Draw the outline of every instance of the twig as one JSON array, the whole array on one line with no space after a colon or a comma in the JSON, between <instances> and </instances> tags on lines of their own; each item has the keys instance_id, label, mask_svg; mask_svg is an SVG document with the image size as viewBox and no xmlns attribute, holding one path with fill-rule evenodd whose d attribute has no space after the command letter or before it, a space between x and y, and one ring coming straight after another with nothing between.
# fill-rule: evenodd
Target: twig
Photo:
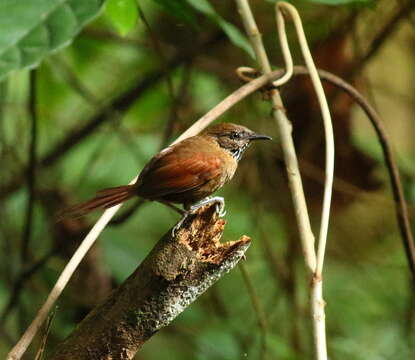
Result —
<instances>
[{"instance_id":1,"label":"twig","mask_svg":"<svg viewBox=\"0 0 415 360\"><path fill-rule=\"evenodd\" d=\"M310 52L302 25L301 20L297 11L293 6L287 3L281 2L276 5L277 9L282 8L288 11L293 20L304 59L320 105L324 125L326 145L326 177L324 190L323 205L321 224L318 246L317 259L316 276L320 277L322 273L327 236L330 213L330 208L332 193L334 170L334 137L331 117L328 105L318 73Z\"/></svg>"},{"instance_id":2,"label":"twig","mask_svg":"<svg viewBox=\"0 0 415 360\"><path fill-rule=\"evenodd\" d=\"M44 266L51 257L56 253L56 249L53 248L38 260L22 271L13 284L13 287L11 291L8 299L4 308L1 313L0 318L0 324L4 324L7 318L13 309L14 306L18 304L20 295L25 283L40 269Z\"/></svg>"},{"instance_id":3,"label":"twig","mask_svg":"<svg viewBox=\"0 0 415 360\"><path fill-rule=\"evenodd\" d=\"M179 110L181 106L184 102L187 95L187 89L191 79L191 61L183 68L183 72L181 82L177 92L177 96L173 98L174 101L172 105L168 120L163 133L161 144L161 148L167 146L169 139L172 135L172 132L176 123L179 118Z\"/></svg>"},{"instance_id":4,"label":"twig","mask_svg":"<svg viewBox=\"0 0 415 360\"><path fill-rule=\"evenodd\" d=\"M139 1L136 2L137 5L138 13L148 32L155 51L158 55L161 61L163 67L168 66L168 62L162 50L160 41L157 36L153 31L142 9ZM167 89L172 99L175 99L175 93L172 79L169 73L167 73L166 76Z\"/></svg>"},{"instance_id":5,"label":"twig","mask_svg":"<svg viewBox=\"0 0 415 360\"><path fill-rule=\"evenodd\" d=\"M313 320L316 357L320 360L327 360L327 351L325 331L324 304L322 296L322 279L321 275L323 264L327 234L330 211L334 166L334 143L332 127L328 105L307 44L299 15L293 6L284 2L276 3L277 24L280 38L284 39L285 29L281 9L286 10L293 19L303 56L311 74L311 79L317 94L323 117L326 140L326 177L321 224L317 257L314 245L314 237L312 232L303 189L290 127L288 120L282 110L282 103L278 93L271 92L271 98L273 105L273 115L279 127L290 187L305 260L308 270L314 275L311 287L311 304ZM247 0L236 0L244 24L258 59L262 73L271 73L270 65L252 13ZM284 52L289 50L286 43L282 47ZM285 62L291 56L284 55Z\"/></svg>"},{"instance_id":6,"label":"twig","mask_svg":"<svg viewBox=\"0 0 415 360\"><path fill-rule=\"evenodd\" d=\"M319 69L318 74L321 79L339 88L348 94L361 108L365 112L375 131L380 143L390 179L393 194L395 202L395 211L408 264L415 282L415 244L411 229L407 204L405 200L402 184L400 178L398 166L394 155L392 149L389 138L380 117L375 110L359 92L358 90L349 83L337 76L329 72ZM309 75L307 68L303 66L294 66L293 73L294 76L303 75ZM272 78L277 78L283 75L284 70L278 70L271 74ZM261 79L257 78L255 81Z\"/></svg>"},{"instance_id":7,"label":"twig","mask_svg":"<svg viewBox=\"0 0 415 360\"><path fill-rule=\"evenodd\" d=\"M94 309L76 328L68 338L59 344L50 358L54 360L75 359L79 360L94 359L132 359L139 348L156 332L167 325L191 303L221 277L233 268L243 256L250 244L250 239L243 235L240 240L224 243L219 243L225 226L225 221L217 217L214 205L200 210L191 222L186 224L176 232L176 236L172 238L170 229L156 245L144 261L128 279L101 304Z\"/></svg>"},{"instance_id":8,"label":"twig","mask_svg":"<svg viewBox=\"0 0 415 360\"><path fill-rule=\"evenodd\" d=\"M25 221L25 224L22 238L21 257L22 267L27 262L29 253L29 248L32 232L33 212L35 197L36 168L37 164L37 157L36 153L37 143L37 122L36 99L36 77L37 71L33 69L30 73L30 88L29 111L31 122L31 137L29 151L29 162L27 174L28 192L28 198Z\"/></svg>"},{"instance_id":9,"label":"twig","mask_svg":"<svg viewBox=\"0 0 415 360\"><path fill-rule=\"evenodd\" d=\"M156 70L150 73L134 87L126 93L119 96L98 113L86 124L71 131L56 145L51 149L38 161L37 170L39 171L52 165L63 156L67 154L71 149L93 133L96 129L111 118L108 115L108 109L116 110L122 112L126 111L137 99L143 93L163 78L167 72L172 71L180 65L188 61L199 53L201 49L210 47L219 41L225 39L225 35L219 32L193 47L187 52L180 52L169 61L167 67L160 70ZM4 199L19 189L25 182L27 174L27 168L14 177L5 185L0 190L0 200Z\"/></svg>"},{"instance_id":10,"label":"twig","mask_svg":"<svg viewBox=\"0 0 415 360\"><path fill-rule=\"evenodd\" d=\"M116 212L117 212L121 205L117 205L107 210L106 210L93 227L77 249L74 254L65 267L58 279L55 285L51 291L47 299L38 312L36 316L19 341L8 355L8 359L16 360L21 358L24 353L48 315L52 307L60 295L83 258L94 243L99 235Z\"/></svg>"},{"instance_id":11,"label":"twig","mask_svg":"<svg viewBox=\"0 0 415 360\"><path fill-rule=\"evenodd\" d=\"M410 15L415 8L415 3L413 0L409 0L408 2L397 11L376 36L372 41L368 51L359 59L354 64L350 74L346 77L348 78L353 77L357 73L361 71L366 63L371 59L372 59L374 55L378 53L378 52L385 42L386 39L395 31L397 26L402 19Z\"/></svg>"},{"instance_id":12,"label":"twig","mask_svg":"<svg viewBox=\"0 0 415 360\"><path fill-rule=\"evenodd\" d=\"M246 268L244 262L239 263L239 268L241 272L244 281L255 313L257 318L258 325L260 329L262 338L261 343L261 354L260 359L266 359L267 355L267 337L268 329L267 320L264 311L263 307L257 294L254 288L252 281Z\"/></svg>"},{"instance_id":13,"label":"twig","mask_svg":"<svg viewBox=\"0 0 415 360\"><path fill-rule=\"evenodd\" d=\"M110 221L109 226L117 226L122 224L126 221L140 208L146 203L143 199L138 199L133 205L124 212L115 218Z\"/></svg>"},{"instance_id":14,"label":"twig","mask_svg":"<svg viewBox=\"0 0 415 360\"><path fill-rule=\"evenodd\" d=\"M310 75L311 80L316 93L322 114L324 126L326 146L326 157L325 182L320 231L317 252L317 262L313 274L311 286L311 303L314 332L314 338L316 358L320 360L327 360L327 346L326 341L325 318L323 291L322 275L328 231L333 184L334 170L334 137L332 123L327 101L324 92L318 73L310 52L302 25L301 19L295 7L285 2L276 3L276 9L277 13L283 9L288 12L293 20L301 50Z\"/></svg>"},{"instance_id":15,"label":"twig","mask_svg":"<svg viewBox=\"0 0 415 360\"><path fill-rule=\"evenodd\" d=\"M185 137L192 136L196 134L244 98L253 93L284 74L284 70L279 70L266 75L264 75L244 85L238 89L221 102L200 119L179 138L182 139ZM41 325L48 313L49 305L52 306L60 294L60 290L55 290L53 301L49 300L48 303L44 305L45 309L39 313L32 324L37 323ZM91 231L103 230L103 221L107 222L118 209L118 206L106 211L100 219L100 224L97 223ZM33 326L30 331L33 334L24 336L19 342L20 346L27 348L31 341L37 330L37 326ZM307 70L302 67L294 67L294 74L302 73L307 73ZM402 217L402 221L410 223L407 219L407 212L398 212L397 216ZM400 186L399 175L397 172L394 176L390 175L393 180L399 188ZM91 236L89 233L88 238L89 244L84 245L85 253L95 240L91 240ZM327 76L329 73L320 71L319 72L321 78L329 81ZM58 279L57 285L58 289L62 286L61 291L67 282L62 282ZM406 204L402 205L403 198L399 201L397 206L406 208ZM81 251L76 253L77 256L83 256ZM21 349L22 354L26 349ZM78 259L80 263L82 258ZM98 233L93 236L98 236ZM29 330L28 328L25 335ZM105 220L103 218L105 214ZM18 359L19 357L14 358Z\"/></svg>"},{"instance_id":16,"label":"twig","mask_svg":"<svg viewBox=\"0 0 415 360\"><path fill-rule=\"evenodd\" d=\"M50 62L52 68L57 70L58 75L63 77L67 84L77 93L90 105L97 108L101 108L102 112L104 106L103 102L98 99L89 89L78 77L71 68L65 61L62 56L54 56Z\"/></svg>"},{"instance_id":17,"label":"twig","mask_svg":"<svg viewBox=\"0 0 415 360\"><path fill-rule=\"evenodd\" d=\"M272 106L272 114L278 126L280 135L289 184L292 196L293 204L298 225L302 244L303 252L308 269L313 273L316 263L316 258L314 248L314 236L312 231L299 169L298 162L292 136L291 137L292 127L285 114L283 105L278 91L274 89L270 91ZM262 73L267 74L271 72L271 67L263 45L260 33L247 0L236 0L238 10L242 18L245 28L253 47L262 72ZM281 20L281 17L276 18Z\"/></svg>"},{"instance_id":18,"label":"twig","mask_svg":"<svg viewBox=\"0 0 415 360\"><path fill-rule=\"evenodd\" d=\"M44 334L42 338L41 343L34 360L42 360L43 356L46 346L47 339L50 331L51 325L56 314L57 308L57 306L51 313L48 318L45 327Z\"/></svg>"},{"instance_id":19,"label":"twig","mask_svg":"<svg viewBox=\"0 0 415 360\"><path fill-rule=\"evenodd\" d=\"M406 256L413 278L414 286L415 284L415 245L412 233L408 210L404 195L403 189L396 160L392 150L389 138L380 117L374 109L366 100L352 85L335 75L323 70L319 70L319 74L320 78L338 87L347 93L360 106L367 116L373 126L380 143L390 179L393 194L395 202L396 215ZM297 66L293 71L297 75L307 74L309 72L303 67Z\"/></svg>"}]
</instances>

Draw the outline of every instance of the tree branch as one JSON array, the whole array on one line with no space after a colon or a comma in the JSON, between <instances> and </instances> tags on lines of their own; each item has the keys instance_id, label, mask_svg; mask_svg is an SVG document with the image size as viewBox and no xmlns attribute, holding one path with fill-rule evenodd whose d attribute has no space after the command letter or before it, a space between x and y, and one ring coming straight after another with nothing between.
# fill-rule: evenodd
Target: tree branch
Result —
<instances>
[{"instance_id":1,"label":"tree branch","mask_svg":"<svg viewBox=\"0 0 415 360\"><path fill-rule=\"evenodd\" d=\"M284 74L284 70L278 70L271 73L264 75L252 80L235 91L213 108L182 134L176 142L186 137L195 135L213 121L231 108L244 98L262 88L267 86L273 81L279 78ZM56 300L66 283L60 282L53 294L51 294L31 326L32 329L28 329L25 334L19 342L20 344L25 343L26 348L30 342L33 335L33 329L37 330L47 315L51 307ZM102 221L95 225L91 232L92 233L96 231L100 232L118 209L119 205L109 209L102 215ZM406 209L405 199L403 197L398 200L397 207L397 216L403 218L399 221L405 221L409 223L407 211L402 212L398 210L400 207ZM78 259L68 264L60 278L64 278L76 268ZM87 243L83 244L82 249L78 249L77 253L82 253L86 252L96 239L90 234ZM393 182L395 182L395 186L402 188L399 179L399 173L390 175ZM294 74L303 74L308 71L303 67L294 67ZM408 240L413 248L412 234L401 227L401 231L405 231ZM331 77L324 76L329 73L320 70L319 74L322 79L327 80ZM345 83L358 94L360 94L349 84ZM373 118L369 118L373 124ZM384 153L385 159L388 155ZM336 76L330 74L332 78ZM369 117L371 113L366 113Z\"/></svg>"},{"instance_id":2,"label":"tree branch","mask_svg":"<svg viewBox=\"0 0 415 360\"><path fill-rule=\"evenodd\" d=\"M375 110L367 101L352 85L335 75L323 70L318 70L320 78L339 88L348 94L361 108L365 112L375 131L382 149L385 162L391 183L392 191L395 202L395 211L403 245L408 263L413 279L413 283L415 287L415 245L412 233L408 210L404 195L403 189L400 178L398 166L394 155L392 149L389 138L380 117ZM293 72L297 75L303 75L308 74L308 70L301 66L296 66Z\"/></svg>"},{"instance_id":3,"label":"tree branch","mask_svg":"<svg viewBox=\"0 0 415 360\"><path fill-rule=\"evenodd\" d=\"M292 136L292 126L285 113L285 110L279 92L275 89L270 92L272 107L272 115L277 124L281 139L281 146L283 151L289 185L294 209L307 268L312 272L314 271L316 262L315 252L313 247L314 243L314 236L312 231L305 197L294 144ZM266 75L271 74L271 66L263 44L261 36L250 7L248 0L236 0L237 7L244 24L245 30L249 37L262 73ZM283 16L278 16L277 20L283 21ZM282 49L285 49L285 39L282 43ZM287 63L287 58L285 54L284 58Z\"/></svg>"},{"instance_id":4,"label":"tree branch","mask_svg":"<svg viewBox=\"0 0 415 360\"><path fill-rule=\"evenodd\" d=\"M250 239L243 235L239 241L219 243L226 222L218 218L213 205L199 210L196 216L177 231L175 237L171 237L171 231L167 232L137 269L105 302L98 306L82 321L68 338L58 345L50 359L54 360L77 359L132 359L140 347L153 335L168 324L199 296L221 277L235 266L242 257L250 244Z\"/></svg>"},{"instance_id":5,"label":"tree branch","mask_svg":"<svg viewBox=\"0 0 415 360\"><path fill-rule=\"evenodd\" d=\"M415 2L412 0L410 0L400 8L390 19L383 27L379 33L375 37L372 41L368 50L364 55L355 62L350 73L347 76L348 80L354 76L361 71L368 62L377 54L391 34L397 29L397 26L401 20L409 16L415 8Z\"/></svg>"}]
</instances>

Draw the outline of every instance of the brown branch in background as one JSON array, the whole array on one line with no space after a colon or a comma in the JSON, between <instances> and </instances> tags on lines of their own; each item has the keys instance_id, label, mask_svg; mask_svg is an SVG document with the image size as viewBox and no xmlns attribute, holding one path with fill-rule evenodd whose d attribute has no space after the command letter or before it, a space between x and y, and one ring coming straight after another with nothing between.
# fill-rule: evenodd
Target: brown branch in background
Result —
<instances>
[{"instance_id":1,"label":"brown branch in background","mask_svg":"<svg viewBox=\"0 0 415 360\"><path fill-rule=\"evenodd\" d=\"M58 345L49 359L57 360L70 359L132 359L141 346L159 330L167 325L200 295L222 276L233 268L244 255L250 244L250 239L244 235L240 240L224 243L219 243L226 223L223 219L218 219L214 205L199 210L195 217L176 232L176 237L171 237L171 230L158 242L144 261L128 279L101 304L94 309L77 327L69 337Z\"/></svg>"},{"instance_id":2,"label":"brown branch in background","mask_svg":"<svg viewBox=\"0 0 415 360\"><path fill-rule=\"evenodd\" d=\"M122 224L126 221L140 208L146 203L146 201L142 199L138 199L136 202L121 214L110 221L109 224L111 226L117 226Z\"/></svg>"},{"instance_id":3,"label":"brown branch in background","mask_svg":"<svg viewBox=\"0 0 415 360\"><path fill-rule=\"evenodd\" d=\"M57 70L58 70L58 73L75 92L79 94L87 103L95 107L99 108L103 107L103 104L88 88L76 75L72 69L67 63L62 56L54 56L50 62L51 66Z\"/></svg>"},{"instance_id":4,"label":"brown branch in background","mask_svg":"<svg viewBox=\"0 0 415 360\"><path fill-rule=\"evenodd\" d=\"M32 232L33 217L33 213L35 197L36 173L37 159L36 151L37 147L38 128L37 124L36 97L36 77L37 71L33 69L30 73L30 87L29 110L29 115L31 124L30 131L29 160L28 169L26 175L26 179L28 187L28 197L25 218L25 222L21 246L21 264L23 267L28 260L29 254L29 249Z\"/></svg>"},{"instance_id":5,"label":"brown branch in background","mask_svg":"<svg viewBox=\"0 0 415 360\"><path fill-rule=\"evenodd\" d=\"M367 116L375 130L381 146L391 183L392 190L395 202L396 215L400 231L403 244L409 267L413 277L414 284L415 286L415 245L411 229L408 211L400 178L398 167L390 143L389 139L383 124L379 116L375 110L357 90L351 85L335 75L319 69L319 74L322 79L338 87L347 93L360 106ZM309 74L305 67L295 67L294 71L295 75Z\"/></svg>"},{"instance_id":6,"label":"brown branch in background","mask_svg":"<svg viewBox=\"0 0 415 360\"><path fill-rule=\"evenodd\" d=\"M380 117L370 104L364 98L353 86L337 76L329 72L322 70L317 70L321 79L330 83L341 89L354 99L354 100L363 110L374 128L380 143L390 179L395 203L395 209L402 240L409 267L415 284L415 245L411 229L408 210L404 195L403 188L401 182L397 163L393 154L389 139ZM308 70L303 66L295 66L293 75L308 75ZM278 70L269 75L275 78L284 74L284 70Z\"/></svg>"},{"instance_id":7,"label":"brown branch in background","mask_svg":"<svg viewBox=\"0 0 415 360\"><path fill-rule=\"evenodd\" d=\"M254 311L256 315L258 324L261 334L261 348L260 359L267 359L267 340L268 326L266 316L262 305L258 295L255 290L252 280L243 262L238 265L240 270L247 289Z\"/></svg>"},{"instance_id":8,"label":"brown branch in background","mask_svg":"<svg viewBox=\"0 0 415 360\"><path fill-rule=\"evenodd\" d=\"M190 83L191 77L191 61L189 61L183 69L182 79L177 92L177 96L173 98L173 102L167 123L164 129L163 138L162 136L161 146L160 150L166 146L169 142L169 138L171 137L174 130L175 125L179 119L179 112L180 108L186 101L188 94L188 88Z\"/></svg>"},{"instance_id":9,"label":"brown branch in background","mask_svg":"<svg viewBox=\"0 0 415 360\"><path fill-rule=\"evenodd\" d=\"M144 24L148 32L154 49L161 61L161 64L163 68L168 66L168 62L164 54L162 49L161 44L157 36L152 29L140 5L140 1L136 1L138 12L140 18ZM175 99L175 95L173 83L170 73L167 73L166 76L167 89L172 99Z\"/></svg>"},{"instance_id":10,"label":"brown branch in background","mask_svg":"<svg viewBox=\"0 0 415 360\"><path fill-rule=\"evenodd\" d=\"M117 97L101 111L94 116L86 124L72 130L57 144L51 149L38 161L37 168L38 171L53 165L63 156L67 154L70 150L92 134L97 128L110 119L107 112L114 111L125 112L137 99L141 95L150 88L161 80L168 72L172 71L182 64L187 62L192 58L200 54L205 48L208 49L216 43L226 38L219 30L207 39L191 47L189 51L183 51L179 53L170 60L165 68L153 71L148 74L134 87L127 92ZM14 177L5 185L0 190L0 201L13 193L23 185L26 179L28 169L26 169Z\"/></svg>"},{"instance_id":11,"label":"brown branch in background","mask_svg":"<svg viewBox=\"0 0 415 360\"><path fill-rule=\"evenodd\" d=\"M367 52L359 59L356 60L352 67L351 71L346 78L350 79L362 70L365 64L373 58L378 52L392 33L397 29L397 26L401 20L409 16L415 8L415 1L409 0L397 11L383 27L381 31L378 33L372 41Z\"/></svg>"},{"instance_id":12,"label":"brown branch in background","mask_svg":"<svg viewBox=\"0 0 415 360\"><path fill-rule=\"evenodd\" d=\"M38 260L22 271L17 277L13 284L13 287L11 291L8 299L5 306L2 311L0 315L0 328L4 325L7 318L10 314L13 309L19 302L19 298L25 284L30 280L32 276L42 268L47 263L50 258L56 254L57 249L53 248Z\"/></svg>"}]
</instances>

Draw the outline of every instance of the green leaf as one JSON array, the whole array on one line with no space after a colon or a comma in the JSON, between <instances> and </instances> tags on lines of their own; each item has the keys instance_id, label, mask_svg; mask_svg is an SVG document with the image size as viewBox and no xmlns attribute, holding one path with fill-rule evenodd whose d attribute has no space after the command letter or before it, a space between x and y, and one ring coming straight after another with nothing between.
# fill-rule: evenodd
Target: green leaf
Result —
<instances>
[{"instance_id":1,"label":"green leaf","mask_svg":"<svg viewBox=\"0 0 415 360\"><path fill-rule=\"evenodd\" d=\"M190 5L197 10L207 16L221 28L225 33L231 42L238 47L242 49L246 52L253 58L255 57L253 50L249 42L243 33L235 26L224 19L218 14L207 0L186 0Z\"/></svg>"},{"instance_id":2,"label":"green leaf","mask_svg":"<svg viewBox=\"0 0 415 360\"><path fill-rule=\"evenodd\" d=\"M99 13L104 0L0 0L0 81L12 71L28 67L33 67L39 64L41 60L51 52L69 44L84 26L88 22Z\"/></svg>"},{"instance_id":3,"label":"green leaf","mask_svg":"<svg viewBox=\"0 0 415 360\"><path fill-rule=\"evenodd\" d=\"M123 37L134 28L136 24L138 16L138 11L137 4L136 0L108 0L106 6L106 13L117 30Z\"/></svg>"}]
</instances>

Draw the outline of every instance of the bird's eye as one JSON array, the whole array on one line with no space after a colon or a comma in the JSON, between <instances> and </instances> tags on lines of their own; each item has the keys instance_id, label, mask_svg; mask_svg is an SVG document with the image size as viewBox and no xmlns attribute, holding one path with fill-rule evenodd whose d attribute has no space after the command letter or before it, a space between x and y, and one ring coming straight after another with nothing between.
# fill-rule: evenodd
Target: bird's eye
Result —
<instances>
[{"instance_id":1,"label":"bird's eye","mask_svg":"<svg viewBox=\"0 0 415 360\"><path fill-rule=\"evenodd\" d=\"M231 132L230 137L232 139L239 139L241 136L241 134L237 132Z\"/></svg>"}]
</instances>

